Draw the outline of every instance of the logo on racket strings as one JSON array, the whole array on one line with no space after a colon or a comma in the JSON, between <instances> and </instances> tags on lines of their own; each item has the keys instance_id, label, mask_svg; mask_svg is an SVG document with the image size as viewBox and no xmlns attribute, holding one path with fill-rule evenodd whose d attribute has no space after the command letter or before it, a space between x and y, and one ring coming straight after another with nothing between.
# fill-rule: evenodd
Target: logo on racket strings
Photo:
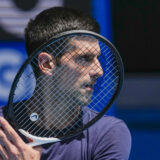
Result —
<instances>
[{"instance_id":1,"label":"logo on racket strings","mask_svg":"<svg viewBox=\"0 0 160 160\"><path fill-rule=\"evenodd\" d=\"M30 116L30 120L34 122L35 121L37 121L39 117L37 113L32 113Z\"/></svg>"}]
</instances>

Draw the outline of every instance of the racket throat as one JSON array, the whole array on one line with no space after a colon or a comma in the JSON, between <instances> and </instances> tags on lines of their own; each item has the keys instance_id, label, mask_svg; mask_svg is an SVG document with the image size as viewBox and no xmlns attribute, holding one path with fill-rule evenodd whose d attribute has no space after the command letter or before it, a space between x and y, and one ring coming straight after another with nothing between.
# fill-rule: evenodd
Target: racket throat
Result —
<instances>
[{"instance_id":1,"label":"racket throat","mask_svg":"<svg viewBox=\"0 0 160 160\"><path fill-rule=\"evenodd\" d=\"M52 138L40 137L34 136L30 134L22 129L19 129L19 132L23 135L28 139L29 139L30 143L29 141L28 145L34 147L35 146L39 146L44 144L53 143L61 141L60 139L56 138Z\"/></svg>"}]
</instances>

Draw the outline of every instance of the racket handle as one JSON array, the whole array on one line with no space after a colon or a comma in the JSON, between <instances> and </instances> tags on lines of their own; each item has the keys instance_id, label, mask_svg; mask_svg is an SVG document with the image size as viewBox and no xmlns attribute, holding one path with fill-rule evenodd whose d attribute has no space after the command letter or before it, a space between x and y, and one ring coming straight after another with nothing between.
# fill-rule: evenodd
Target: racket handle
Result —
<instances>
[{"instance_id":1,"label":"racket handle","mask_svg":"<svg viewBox=\"0 0 160 160\"><path fill-rule=\"evenodd\" d=\"M53 143L61 141L60 139L56 138L52 138L40 137L34 136L30 134L22 129L19 129L19 132L29 139L30 142L26 144L28 144L30 146L35 147L33 146L38 146L44 144Z\"/></svg>"}]
</instances>

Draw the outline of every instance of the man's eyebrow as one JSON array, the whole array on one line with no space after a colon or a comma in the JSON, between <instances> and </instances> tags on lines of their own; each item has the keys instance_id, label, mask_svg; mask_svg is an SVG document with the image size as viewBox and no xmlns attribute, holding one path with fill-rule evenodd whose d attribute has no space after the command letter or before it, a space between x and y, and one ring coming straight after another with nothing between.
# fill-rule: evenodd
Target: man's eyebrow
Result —
<instances>
[{"instance_id":1,"label":"man's eyebrow","mask_svg":"<svg viewBox=\"0 0 160 160\"><path fill-rule=\"evenodd\" d=\"M94 57L95 56L99 57L101 54L100 52L97 52L97 54L93 54L93 52L83 52L77 55L78 56L90 56Z\"/></svg>"}]
</instances>

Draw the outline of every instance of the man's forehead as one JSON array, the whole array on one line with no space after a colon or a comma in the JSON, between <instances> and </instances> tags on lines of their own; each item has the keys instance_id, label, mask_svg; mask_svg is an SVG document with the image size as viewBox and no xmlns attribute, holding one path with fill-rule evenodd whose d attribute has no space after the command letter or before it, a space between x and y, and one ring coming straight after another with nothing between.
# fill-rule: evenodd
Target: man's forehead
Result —
<instances>
[{"instance_id":1,"label":"man's forehead","mask_svg":"<svg viewBox=\"0 0 160 160\"><path fill-rule=\"evenodd\" d=\"M77 50L87 52L99 53L100 51L99 43L98 40L97 40L94 38L86 37L82 37L84 38L74 38L70 39L69 43L71 46L72 48L73 46L73 50Z\"/></svg>"},{"instance_id":2,"label":"man's forehead","mask_svg":"<svg viewBox=\"0 0 160 160\"><path fill-rule=\"evenodd\" d=\"M93 44L93 45L97 44L98 46L98 40L93 37L85 36L78 36L70 38L69 42L71 43L69 44L78 44L82 43L85 44L83 43L89 44Z\"/></svg>"}]
</instances>

